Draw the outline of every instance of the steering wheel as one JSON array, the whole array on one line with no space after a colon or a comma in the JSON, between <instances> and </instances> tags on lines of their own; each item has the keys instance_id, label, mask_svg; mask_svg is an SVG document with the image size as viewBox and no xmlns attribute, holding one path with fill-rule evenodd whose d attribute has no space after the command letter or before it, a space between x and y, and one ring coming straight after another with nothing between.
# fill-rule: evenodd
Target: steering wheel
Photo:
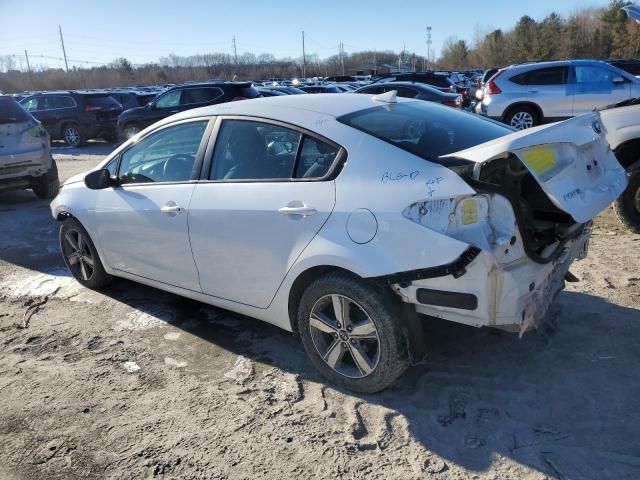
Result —
<instances>
[{"instance_id":1,"label":"steering wheel","mask_svg":"<svg viewBox=\"0 0 640 480\"><path fill-rule=\"evenodd\" d=\"M163 169L163 178L167 181L175 181L188 180L190 179L194 161L194 157L189 154L183 154L182 153L173 155L166 160Z\"/></svg>"}]
</instances>

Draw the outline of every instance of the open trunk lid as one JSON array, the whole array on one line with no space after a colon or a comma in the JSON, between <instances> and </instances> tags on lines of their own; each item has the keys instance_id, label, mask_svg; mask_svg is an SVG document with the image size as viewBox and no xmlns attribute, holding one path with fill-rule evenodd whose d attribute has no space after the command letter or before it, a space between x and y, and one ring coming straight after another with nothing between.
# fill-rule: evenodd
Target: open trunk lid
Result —
<instances>
[{"instance_id":1,"label":"open trunk lid","mask_svg":"<svg viewBox=\"0 0 640 480\"><path fill-rule=\"evenodd\" d=\"M468 149L453 153L446 156L466 159L478 163L474 168L474 177L478 178L483 165L495 159L515 155L531 174L554 205L571 216L576 222L585 223L609 206L627 187L627 178L625 172L611 151L605 137L605 132L598 112L593 112L566 121L517 132Z\"/></svg>"}]
</instances>

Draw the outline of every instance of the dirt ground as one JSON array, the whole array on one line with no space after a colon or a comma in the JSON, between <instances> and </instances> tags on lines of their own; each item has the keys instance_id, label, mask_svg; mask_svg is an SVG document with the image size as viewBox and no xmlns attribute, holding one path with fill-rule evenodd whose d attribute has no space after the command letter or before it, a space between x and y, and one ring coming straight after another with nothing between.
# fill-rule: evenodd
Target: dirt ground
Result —
<instances>
[{"instance_id":1,"label":"dirt ground","mask_svg":"<svg viewBox=\"0 0 640 480\"><path fill-rule=\"evenodd\" d=\"M56 222L51 218L47 203L26 192L0 193L0 479L254 479L376 478L383 479L640 479L640 236L623 232L609 210L597 219L589 256L571 269L583 281L569 285L559 298L556 328L547 335L532 333L519 340L516 335L444 322L427 323L430 351L427 364L411 368L394 387L376 395L354 395L325 384L310 365L297 338L272 326L126 281L118 281L102 293L85 290L69 278L59 253ZM110 148L97 143L83 150L54 149L63 179L95 165Z\"/></svg>"}]
</instances>

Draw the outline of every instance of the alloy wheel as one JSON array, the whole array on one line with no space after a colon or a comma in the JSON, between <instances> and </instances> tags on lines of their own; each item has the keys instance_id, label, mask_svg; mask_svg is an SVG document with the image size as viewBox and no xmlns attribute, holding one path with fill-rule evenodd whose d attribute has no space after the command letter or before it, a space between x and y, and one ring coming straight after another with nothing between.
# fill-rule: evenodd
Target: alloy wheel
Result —
<instances>
[{"instance_id":1,"label":"alloy wheel","mask_svg":"<svg viewBox=\"0 0 640 480\"><path fill-rule=\"evenodd\" d=\"M128 126L124 131L125 137L127 140L138 134L140 131L139 127L135 126L131 125L133 126Z\"/></svg>"},{"instance_id":2,"label":"alloy wheel","mask_svg":"<svg viewBox=\"0 0 640 480\"><path fill-rule=\"evenodd\" d=\"M63 249L70 268L76 277L80 278L85 281L89 280L93 277L94 271L94 259L90 249L82 233L74 229L70 229L65 233Z\"/></svg>"},{"instance_id":3,"label":"alloy wheel","mask_svg":"<svg viewBox=\"0 0 640 480\"><path fill-rule=\"evenodd\" d=\"M65 140L69 145L73 146L77 146L80 144L80 140L81 136L79 130L75 127L69 127L65 129L64 136Z\"/></svg>"},{"instance_id":4,"label":"alloy wheel","mask_svg":"<svg viewBox=\"0 0 640 480\"><path fill-rule=\"evenodd\" d=\"M345 296L337 294L330 294L322 297L315 303L311 311L309 322L310 333L312 341L318 353L325 363L336 372L348 378L362 378L371 374L377 366L380 356L380 341L377 329L371 318L357 302Z\"/></svg>"},{"instance_id":5,"label":"alloy wheel","mask_svg":"<svg viewBox=\"0 0 640 480\"><path fill-rule=\"evenodd\" d=\"M511 126L519 130L521 130L533 127L534 121L533 116L528 112L523 111L515 113L512 118L510 122Z\"/></svg>"}]
</instances>

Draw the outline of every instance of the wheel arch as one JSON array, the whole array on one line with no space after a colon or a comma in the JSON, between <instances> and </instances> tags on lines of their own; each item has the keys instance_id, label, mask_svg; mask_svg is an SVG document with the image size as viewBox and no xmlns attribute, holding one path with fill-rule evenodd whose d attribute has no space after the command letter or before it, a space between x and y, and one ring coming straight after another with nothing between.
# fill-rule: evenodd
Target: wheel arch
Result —
<instances>
[{"instance_id":1,"label":"wheel arch","mask_svg":"<svg viewBox=\"0 0 640 480\"><path fill-rule=\"evenodd\" d=\"M512 104L506 109L504 113L502 119L504 123L513 110L519 107L528 107L533 109L538 117L538 122L542 122L545 117L543 112L540 106L534 102L526 101L520 101Z\"/></svg>"},{"instance_id":2,"label":"wheel arch","mask_svg":"<svg viewBox=\"0 0 640 480\"><path fill-rule=\"evenodd\" d=\"M637 138L629 139L615 148L614 153L618 161L625 170L636 169L640 169L640 137Z\"/></svg>"},{"instance_id":3,"label":"wheel arch","mask_svg":"<svg viewBox=\"0 0 640 480\"><path fill-rule=\"evenodd\" d=\"M309 268L299 273L289 289L288 302L288 313L291 326L293 332L298 334L298 322L297 313L301 298L307 286L316 279L329 273L338 272L346 274L362 280L365 280L361 276L348 269L334 265L318 265Z\"/></svg>"}]
</instances>

